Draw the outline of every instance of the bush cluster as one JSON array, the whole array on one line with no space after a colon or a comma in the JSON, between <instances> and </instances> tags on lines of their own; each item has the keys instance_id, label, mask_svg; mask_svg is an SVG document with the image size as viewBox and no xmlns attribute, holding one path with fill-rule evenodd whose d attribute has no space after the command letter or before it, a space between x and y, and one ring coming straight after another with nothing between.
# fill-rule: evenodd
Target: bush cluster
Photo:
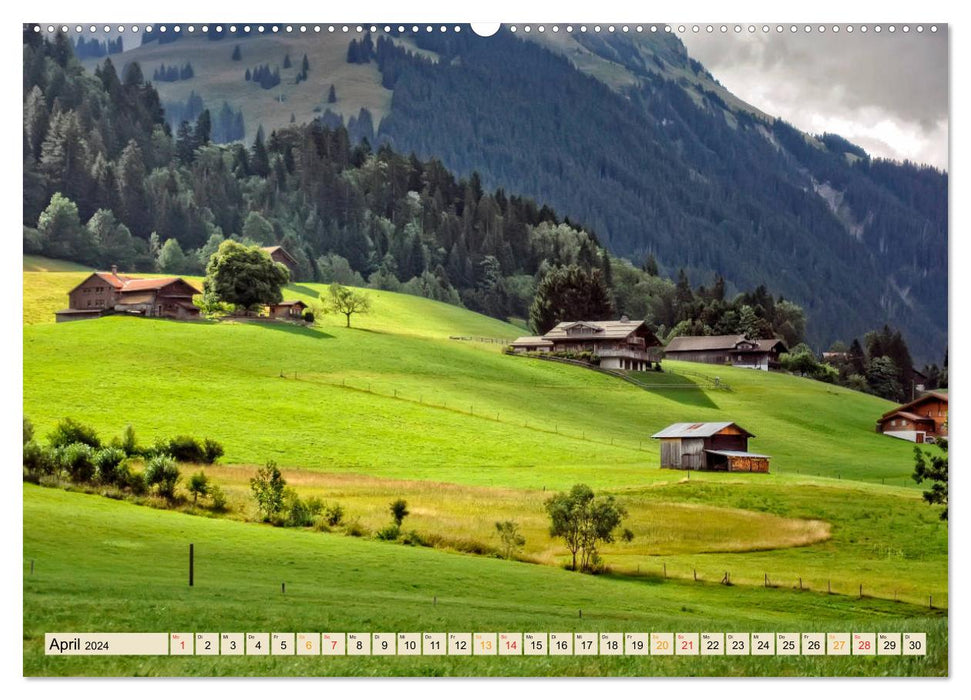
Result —
<instances>
[{"instance_id":1,"label":"bush cluster","mask_svg":"<svg viewBox=\"0 0 971 700\"><path fill-rule=\"evenodd\" d=\"M63 418L47 436L47 444L43 445L35 437L35 430L29 419L23 418L23 478L37 484L44 478L63 479L76 484L114 488L132 495L143 495L151 491L168 501L176 501L176 489L182 478L177 462L214 463L224 452L219 442L207 438L201 441L188 436L179 436L166 440L158 440L149 448L139 447L133 427L128 425L123 433L106 444L99 437L95 429L72 418ZM200 496L209 498L214 511L226 508L226 498L219 487L210 483L201 471L190 480L189 491L196 503ZM132 460L145 460L145 467L141 472L133 469Z\"/></svg>"}]
</instances>

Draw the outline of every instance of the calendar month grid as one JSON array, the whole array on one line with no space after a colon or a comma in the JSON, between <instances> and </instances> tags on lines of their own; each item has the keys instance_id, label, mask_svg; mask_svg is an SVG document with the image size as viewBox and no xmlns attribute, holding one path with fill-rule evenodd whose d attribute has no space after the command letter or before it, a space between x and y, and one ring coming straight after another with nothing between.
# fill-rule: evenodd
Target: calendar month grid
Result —
<instances>
[{"instance_id":1,"label":"calendar month grid","mask_svg":"<svg viewBox=\"0 0 971 700\"><path fill-rule=\"evenodd\" d=\"M113 655L156 656L622 656L925 656L927 652L926 633L874 632L624 632L257 632L51 633L45 634L45 654L51 656L109 656Z\"/></svg>"}]
</instances>

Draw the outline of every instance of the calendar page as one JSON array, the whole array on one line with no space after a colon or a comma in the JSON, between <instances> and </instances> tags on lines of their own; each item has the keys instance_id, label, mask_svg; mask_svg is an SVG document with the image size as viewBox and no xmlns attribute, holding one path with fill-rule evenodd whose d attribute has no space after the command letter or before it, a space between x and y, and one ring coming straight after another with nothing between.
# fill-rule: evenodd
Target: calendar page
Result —
<instances>
[{"instance_id":1,"label":"calendar page","mask_svg":"<svg viewBox=\"0 0 971 700\"><path fill-rule=\"evenodd\" d=\"M31 677L390 676L517 677L937 677L949 675L948 489L949 29L947 23L715 22L446 22L119 22L100 10L86 22L27 22L22 26L23 502L23 675Z\"/></svg>"}]
</instances>

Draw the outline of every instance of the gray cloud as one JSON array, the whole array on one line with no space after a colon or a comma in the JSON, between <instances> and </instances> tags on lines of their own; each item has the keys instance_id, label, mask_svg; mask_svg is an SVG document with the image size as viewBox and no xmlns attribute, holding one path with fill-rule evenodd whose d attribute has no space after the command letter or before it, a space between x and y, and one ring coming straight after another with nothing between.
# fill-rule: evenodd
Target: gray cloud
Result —
<instances>
[{"instance_id":1,"label":"gray cloud","mask_svg":"<svg viewBox=\"0 0 971 700\"><path fill-rule=\"evenodd\" d=\"M810 132L834 131L861 145L873 155L924 162L946 169L948 162L948 29L942 25L936 33L879 32L825 33L797 31L740 33L687 33L681 36L691 56L702 62L725 87L754 106Z\"/></svg>"}]
</instances>

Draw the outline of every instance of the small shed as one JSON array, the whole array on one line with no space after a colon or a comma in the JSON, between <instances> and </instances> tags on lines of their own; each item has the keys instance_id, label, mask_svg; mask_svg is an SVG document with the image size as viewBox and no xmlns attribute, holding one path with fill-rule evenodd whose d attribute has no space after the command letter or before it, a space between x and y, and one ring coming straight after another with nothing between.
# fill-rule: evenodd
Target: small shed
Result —
<instances>
[{"instance_id":1,"label":"small shed","mask_svg":"<svg viewBox=\"0 0 971 700\"><path fill-rule=\"evenodd\" d=\"M661 441L661 468L693 470L751 472L768 473L770 456L748 452L748 439L756 436L732 422L710 422L706 423L674 423L651 437Z\"/></svg>"},{"instance_id":2,"label":"small shed","mask_svg":"<svg viewBox=\"0 0 971 700\"><path fill-rule=\"evenodd\" d=\"M302 320L304 312L309 307L302 300L286 300L276 304L268 305L267 310L268 316L272 318L292 320Z\"/></svg>"}]
</instances>

